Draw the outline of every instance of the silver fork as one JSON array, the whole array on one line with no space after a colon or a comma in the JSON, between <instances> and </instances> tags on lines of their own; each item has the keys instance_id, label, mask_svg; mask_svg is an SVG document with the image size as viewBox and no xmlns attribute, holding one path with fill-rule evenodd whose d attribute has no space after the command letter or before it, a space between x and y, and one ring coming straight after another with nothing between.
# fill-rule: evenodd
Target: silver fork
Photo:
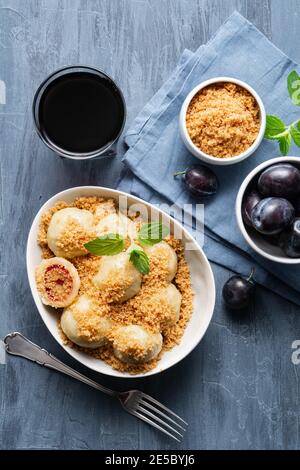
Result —
<instances>
[{"instance_id":1,"label":"silver fork","mask_svg":"<svg viewBox=\"0 0 300 470\"><path fill-rule=\"evenodd\" d=\"M38 364L60 372L70 376L92 387L118 399L125 410L131 414L139 418L179 442L186 430L187 423L171 410L150 396L139 390L131 390L123 392L114 391L97 383L63 363L50 353L35 344L18 332L14 332L7 335L4 339L6 352L10 354L23 357Z\"/></svg>"}]
</instances>

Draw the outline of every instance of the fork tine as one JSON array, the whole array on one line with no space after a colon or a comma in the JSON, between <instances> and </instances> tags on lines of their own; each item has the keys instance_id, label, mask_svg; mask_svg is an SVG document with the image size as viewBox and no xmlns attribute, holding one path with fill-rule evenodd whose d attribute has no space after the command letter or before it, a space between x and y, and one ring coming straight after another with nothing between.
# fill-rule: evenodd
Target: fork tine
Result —
<instances>
[{"instance_id":1,"label":"fork tine","mask_svg":"<svg viewBox=\"0 0 300 470\"><path fill-rule=\"evenodd\" d=\"M135 416L139 418L157 429L166 434L170 437L177 441L177 442L181 442L179 439L160 426L153 421L148 418L137 411L135 410L130 410L130 413Z\"/></svg>"},{"instance_id":2,"label":"fork tine","mask_svg":"<svg viewBox=\"0 0 300 470\"><path fill-rule=\"evenodd\" d=\"M142 393L142 398L146 399L154 403L159 406L163 409L169 413L174 416L181 421L186 425L188 426L188 423L185 421L179 416L171 410L163 405L163 404L158 401L152 397L148 395L143 392Z\"/></svg>"},{"instance_id":3,"label":"fork tine","mask_svg":"<svg viewBox=\"0 0 300 470\"><path fill-rule=\"evenodd\" d=\"M144 406L145 406L158 414L164 418L168 420L178 427L184 431L186 431L186 429L174 420L169 416L156 407L152 406L151 404L146 401L142 399L139 403L140 404Z\"/></svg>"},{"instance_id":4,"label":"fork tine","mask_svg":"<svg viewBox=\"0 0 300 470\"><path fill-rule=\"evenodd\" d=\"M160 423L162 425L166 427L181 437L183 437L183 435L178 431L171 426L156 415L152 413L148 410L139 404L137 407L137 409L149 416L153 419Z\"/></svg>"}]
</instances>

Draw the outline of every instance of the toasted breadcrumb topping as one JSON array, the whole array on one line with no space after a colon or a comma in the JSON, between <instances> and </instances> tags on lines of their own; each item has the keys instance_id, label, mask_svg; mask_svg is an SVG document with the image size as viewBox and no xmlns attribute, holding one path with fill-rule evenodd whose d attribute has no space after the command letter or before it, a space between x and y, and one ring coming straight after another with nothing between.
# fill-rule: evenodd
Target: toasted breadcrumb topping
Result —
<instances>
[{"instance_id":1,"label":"toasted breadcrumb topping","mask_svg":"<svg viewBox=\"0 0 300 470\"><path fill-rule=\"evenodd\" d=\"M91 307L88 312L83 312L77 310L74 304L69 307L72 311L77 324L78 336L79 338L84 339L89 342L92 342L101 340L103 335L101 328L99 330L99 321L102 318L109 318L109 306L104 304L100 305L96 303L92 302Z\"/></svg>"},{"instance_id":2,"label":"toasted breadcrumb topping","mask_svg":"<svg viewBox=\"0 0 300 470\"><path fill-rule=\"evenodd\" d=\"M79 295L85 294L92 299L94 306L90 314L76 316L77 324L80 335L86 336L90 342L98 339L97 321L100 315L110 319L112 324L108 337L108 342L100 348L92 349L79 347L70 341L59 327L63 342L71 347L78 349L94 357L104 361L117 370L134 374L146 372L156 367L164 351L168 350L180 342L186 326L192 314L193 298L189 269L184 256L184 251L181 241L170 237L164 240L176 251L178 259L177 273L173 282L182 295L182 299L179 320L175 325L168 326L168 319L174 315L173 309L164 302L155 301L154 296L158 290L169 285L166 279L167 263L167 256L150 256L150 273L143 276L141 289L135 296L123 303L111 302L112 292L114 300L123 294L115 278L109 279L107 289L99 291L93 283L93 279L99 268L102 258L89 254L72 259L72 264L76 267L81 281ZM163 338L163 346L159 355L149 362L138 364L129 364L121 361L114 355L112 344L118 333L118 328L123 325L133 325L139 325L152 334L162 332ZM103 204L102 217L115 210L115 204L102 198L86 198L77 198L71 205L61 201L43 215L41 221L38 237L38 242L42 249L42 257L47 258L53 256L47 245L47 231L52 215L57 211L66 207L75 207L88 210L97 216L102 212L99 208L99 204ZM145 356L145 346L141 349L140 344L118 344L118 348L134 354L136 358Z\"/></svg>"},{"instance_id":3,"label":"toasted breadcrumb topping","mask_svg":"<svg viewBox=\"0 0 300 470\"><path fill-rule=\"evenodd\" d=\"M75 250L79 250L88 253L84 246L84 244L96 238L96 231L88 231L80 225L77 221L70 218L67 224L66 228L60 235L56 243L58 248L64 252L67 258L71 257Z\"/></svg>"},{"instance_id":4,"label":"toasted breadcrumb topping","mask_svg":"<svg viewBox=\"0 0 300 470\"><path fill-rule=\"evenodd\" d=\"M258 104L253 95L244 88L233 83L226 82L222 83L210 85L199 91L193 98L188 107L186 115L186 126L192 141L197 147L208 155L220 158L228 158L239 155L248 149L254 142L258 134L260 126L260 112Z\"/></svg>"},{"instance_id":5,"label":"toasted breadcrumb topping","mask_svg":"<svg viewBox=\"0 0 300 470\"><path fill-rule=\"evenodd\" d=\"M72 207L65 202L63 201L58 201L53 207L48 210L42 215L39 227L38 235L38 239L37 240L40 247L44 250L45 250L45 253L50 252L49 255L51 256L44 256L44 258L48 258L55 255L49 250L47 240L47 233L48 229L51 219L54 214L55 213L60 210L68 207Z\"/></svg>"},{"instance_id":6,"label":"toasted breadcrumb topping","mask_svg":"<svg viewBox=\"0 0 300 470\"><path fill-rule=\"evenodd\" d=\"M120 329L116 328L111 338L112 341L116 341L118 347L118 351L132 358L131 363L136 363L143 362L147 356L152 351L153 347L152 337L148 337L145 344L141 345L139 341L133 338L131 338L130 344Z\"/></svg>"},{"instance_id":7,"label":"toasted breadcrumb topping","mask_svg":"<svg viewBox=\"0 0 300 470\"><path fill-rule=\"evenodd\" d=\"M101 219L110 214L115 213L116 213L115 201L112 199L108 199L97 205L97 207L94 212L95 216L95 223L97 224Z\"/></svg>"}]
</instances>

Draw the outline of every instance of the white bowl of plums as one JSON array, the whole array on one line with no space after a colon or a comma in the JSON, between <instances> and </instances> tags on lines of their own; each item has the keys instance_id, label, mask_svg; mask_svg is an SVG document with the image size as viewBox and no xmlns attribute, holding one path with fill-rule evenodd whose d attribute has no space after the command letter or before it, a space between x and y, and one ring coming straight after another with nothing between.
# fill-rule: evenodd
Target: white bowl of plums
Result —
<instances>
[{"instance_id":1,"label":"white bowl of plums","mask_svg":"<svg viewBox=\"0 0 300 470\"><path fill-rule=\"evenodd\" d=\"M236 215L238 224L242 234L249 245L258 253L264 257L275 262L289 264L300 264L300 157L279 157L267 161L259 165L245 178L239 190L236 201Z\"/></svg>"},{"instance_id":2,"label":"white bowl of plums","mask_svg":"<svg viewBox=\"0 0 300 470\"><path fill-rule=\"evenodd\" d=\"M69 354L86 366L98 372L117 377L133 377L151 375L165 370L183 359L201 340L212 318L215 300L215 286L211 267L203 251L194 239L178 222L148 203L131 195L107 188L87 186L64 190L46 202L35 217L29 234L27 248L27 270L31 289L38 311L52 335Z\"/></svg>"}]
</instances>

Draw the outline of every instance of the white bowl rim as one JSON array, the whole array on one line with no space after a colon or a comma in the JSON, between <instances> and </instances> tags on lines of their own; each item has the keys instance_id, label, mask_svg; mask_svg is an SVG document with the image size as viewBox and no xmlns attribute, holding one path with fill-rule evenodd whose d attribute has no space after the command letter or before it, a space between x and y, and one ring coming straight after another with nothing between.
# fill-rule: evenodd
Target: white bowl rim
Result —
<instances>
[{"instance_id":1,"label":"white bowl rim","mask_svg":"<svg viewBox=\"0 0 300 470\"><path fill-rule=\"evenodd\" d=\"M300 258L294 258L282 257L274 255L267 253L259 247L256 244L249 235L245 227L242 216L242 204L243 198L249 184L254 177L264 169L277 163L287 163L296 162L300 167L300 158L292 156L282 156L280 157L275 157L263 162L253 169L246 177L242 183L239 189L236 199L235 209L237 222L240 230L245 240L257 253L270 260L283 264L288 264L293 265L300 264Z\"/></svg>"},{"instance_id":2,"label":"white bowl rim","mask_svg":"<svg viewBox=\"0 0 300 470\"><path fill-rule=\"evenodd\" d=\"M185 99L182 105L179 118L180 124L180 129L183 140L189 151L191 151L195 157L212 164L219 165L229 165L240 162L250 156L258 147L262 141L264 136L266 124L266 111L262 100L256 91L247 83L237 78L224 76L216 77L203 81L191 90ZM252 145L247 150L236 156L228 158L218 158L205 153L195 145L190 137L186 127L186 115L187 109L193 97L202 89L214 83L221 83L224 82L230 82L238 85L250 92L256 100L260 109L260 119L261 117L260 129L256 138Z\"/></svg>"},{"instance_id":3,"label":"white bowl rim","mask_svg":"<svg viewBox=\"0 0 300 470\"><path fill-rule=\"evenodd\" d=\"M200 342L205 334L211 321L214 312L216 297L216 292L214 276L211 266L204 252L198 243L187 230L184 226L164 212L151 204L138 197L125 192L110 188L99 186L88 185L72 187L61 191L55 194L44 203L39 210L34 218L27 238L26 255L26 262L27 274L31 292L37 309L44 323L48 330L61 347L71 356L76 360L93 371L116 378L142 378L158 374L167 370L177 364L190 354ZM173 224L177 226L185 235L188 239L192 239L201 255L209 275L210 285L212 290L211 295L211 308L206 317L203 329L202 334L196 337L195 341L190 343L189 347L186 352L182 356L178 355L168 366L163 369L156 368L142 374L128 375L123 376L112 368L109 369L109 372L96 370L93 366L81 360L74 355L73 351L56 338L52 330L48 325L46 319L38 307L38 300L40 300L37 290L34 277L30 269L30 254L31 246L30 241L33 235L33 230L45 209L45 207L58 200L58 198L62 198L68 193L78 191L78 193L84 190L93 190L113 193L117 196L124 196L133 199L138 203L143 204L150 209L153 208L157 210L165 216L171 218Z\"/></svg>"}]
</instances>

